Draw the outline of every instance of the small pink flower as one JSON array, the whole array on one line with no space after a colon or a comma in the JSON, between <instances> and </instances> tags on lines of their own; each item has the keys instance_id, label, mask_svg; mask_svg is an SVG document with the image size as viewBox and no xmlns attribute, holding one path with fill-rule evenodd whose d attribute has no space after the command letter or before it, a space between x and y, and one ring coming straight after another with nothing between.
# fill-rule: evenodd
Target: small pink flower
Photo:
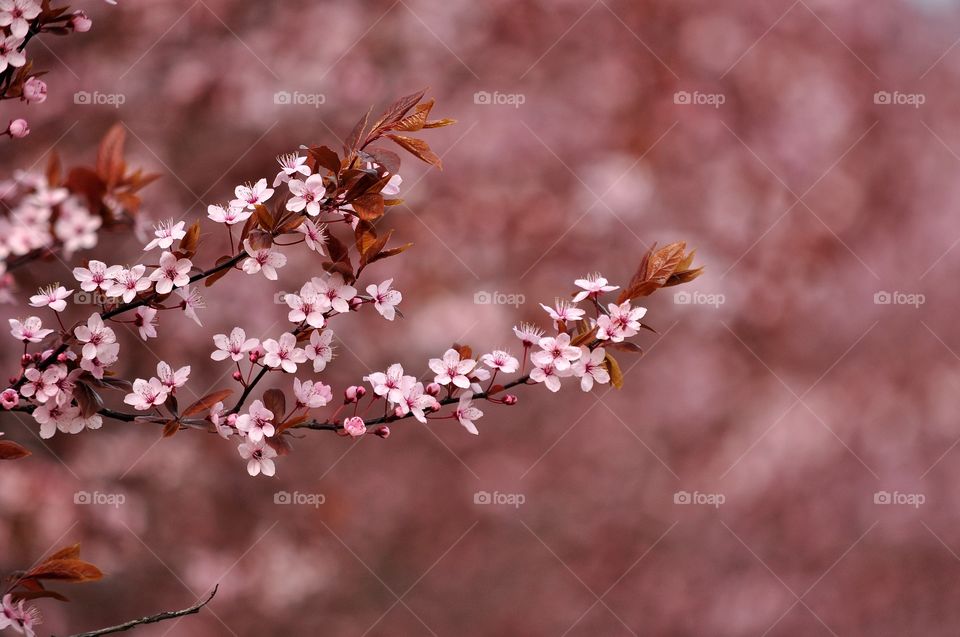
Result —
<instances>
[{"instance_id":1,"label":"small pink flower","mask_svg":"<svg viewBox=\"0 0 960 637\"><path fill-rule=\"evenodd\" d=\"M398 364L394 364L389 366L386 372L376 372L363 377L363 380L370 383L374 392L378 396L386 396L389 401L394 404L400 404L403 399L403 393L401 388L401 384L404 377L402 365Z\"/></svg>"},{"instance_id":2,"label":"small pink flower","mask_svg":"<svg viewBox=\"0 0 960 637\"><path fill-rule=\"evenodd\" d=\"M604 348L597 348L591 352L587 347L581 347L582 355L572 368L573 375L581 379L581 389L585 392L589 392L593 387L594 383L601 384L606 384L610 382L610 377L609 372L604 364L605 354Z\"/></svg>"},{"instance_id":3,"label":"small pink flower","mask_svg":"<svg viewBox=\"0 0 960 637\"><path fill-rule=\"evenodd\" d=\"M229 205L225 208L219 205L209 205L207 209L208 217L215 222L229 225L233 225L237 223L244 222L253 214L252 210L247 209L243 206L237 206Z\"/></svg>"},{"instance_id":4,"label":"small pink flower","mask_svg":"<svg viewBox=\"0 0 960 637\"><path fill-rule=\"evenodd\" d=\"M575 284L582 289L573 298L573 302L578 302L583 300L590 296L598 297L602 293L617 290L620 286L609 285L607 279L598 273L592 273L581 279L576 279Z\"/></svg>"},{"instance_id":5,"label":"small pink flower","mask_svg":"<svg viewBox=\"0 0 960 637\"><path fill-rule=\"evenodd\" d=\"M311 283L316 289L319 296L326 299L329 304L336 312L345 313L350 310L349 302L356 296L357 290L353 287L346 284L341 274L336 273L324 279L317 277L311 278Z\"/></svg>"},{"instance_id":6,"label":"small pink flower","mask_svg":"<svg viewBox=\"0 0 960 637\"><path fill-rule=\"evenodd\" d=\"M580 320L584 316L585 311L564 300L557 299L555 303L555 307L550 307L540 303L541 306L558 325L561 322L571 322Z\"/></svg>"},{"instance_id":7,"label":"small pink flower","mask_svg":"<svg viewBox=\"0 0 960 637\"><path fill-rule=\"evenodd\" d=\"M244 248L249 257L243 261L242 266L243 271L248 274L255 274L261 271L268 280L277 280L278 276L276 270L286 265L287 259L285 255L271 247L258 249L254 249L250 243L249 239L244 241Z\"/></svg>"},{"instance_id":8,"label":"small pink flower","mask_svg":"<svg viewBox=\"0 0 960 637\"><path fill-rule=\"evenodd\" d=\"M41 622L40 615L36 608L26 608L24 600L20 599L18 603L14 604L12 594L8 593L3 596L0 606L0 630L10 627L15 631L28 637L35 637L35 632L33 627Z\"/></svg>"},{"instance_id":9,"label":"small pink flower","mask_svg":"<svg viewBox=\"0 0 960 637\"><path fill-rule=\"evenodd\" d=\"M135 298L137 294L151 288L151 281L144 277L146 266L139 264L127 269L121 269L115 274L111 284L105 293L111 297L119 297L123 299L124 303L129 303Z\"/></svg>"},{"instance_id":10,"label":"small pink flower","mask_svg":"<svg viewBox=\"0 0 960 637\"><path fill-rule=\"evenodd\" d=\"M458 387L465 389L470 387L470 382L467 375L476 367L476 361L471 359L461 360L459 352L453 349L448 349L441 359L430 359L428 366L436 375L434 381L440 385L447 385L452 384Z\"/></svg>"},{"instance_id":11,"label":"small pink flower","mask_svg":"<svg viewBox=\"0 0 960 637\"><path fill-rule=\"evenodd\" d=\"M155 321L158 310L145 306L140 306L136 311L134 319L134 323L138 329L140 337L145 341L151 338L157 338L156 322Z\"/></svg>"},{"instance_id":12,"label":"small pink flower","mask_svg":"<svg viewBox=\"0 0 960 637\"><path fill-rule=\"evenodd\" d=\"M284 300L291 309L288 315L288 320L294 323L305 322L312 327L321 329L325 324L324 312L329 309L326 297L321 297L314 286L309 282L303 285L299 295L288 293L284 295Z\"/></svg>"},{"instance_id":13,"label":"small pink flower","mask_svg":"<svg viewBox=\"0 0 960 637\"><path fill-rule=\"evenodd\" d=\"M394 197L400 193L400 189L403 179L399 174L393 174L390 178L387 184L381 190L380 194L387 198Z\"/></svg>"},{"instance_id":14,"label":"small pink flower","mask_svg":"<svg viewBox=\"0 0 960 637\"><path fill-rule=\"evenodd\" d=\"M360 437L366 433L366 426L362 418L356 416L344 419L343 428L351 437Z\"/></svg>"},{"instance_id":15,"label":"small pink flower","mask_svg":"<svg viewBox=\"0 0 960 637\"><path fill-rule=\"evenodd\" d=\"M461 395L456 412L456 417L462 426L469 432L474 435L478 435L478 430L473 422L483 416L483 412L472 404L473 393L468 391Z\"/></svg>"},{"instance_id":16,"label":"small pink flower","mask_svg":"<svg viewBox=\"0 0 960 637\"><path fill-rule=\"evenodd\" d=\"M172 220L158 224L154 228L154 238L144 247L144 251L148 251L156 247L166 250L170 248L175 240L179 240L185 237L186 231L184 230L185 222L181 221L174 224Z\"/></svg>"},{"instance_id":17,"label":"small pink flower","mask_svg":"<svg viewBox=\"0 0 960 637\"><path fill-rule=\"evenodd\" d=\"M235 190L236 199L231 204L235 203L242 207L246 207L253 210L257 204L261 204L270 199L274 192L273 188L267 188L266 178L262 178L253 185L248 184L237 186Z\"/></svg>"},{"instance_id":18,"label":"small pink flower","mask_svg":"<svg viewBox=\"0 0 960 637\"><path fill-rule=\"evenodd\" d=\"M163 404L168 395L168 391L158 378L151 378L149 381L141 379L135 379L133 386L133 391L124 397L124 402L132 406L137 410L144 411L149 410L151 407Z\"/></svg>"},{"instance_id":19,"label":"small pink flower","mask_svg":"<svg viewBox=\"0 0 960 637\"><path fill-rule=\"evenodd\" d=\"M562 333L555 337L547 337L541 338L538 344L541 350L532 354L531 359L537 366L543 367L551 363L559 371L564 371L570 368L572 363L580 358L581 354L580 348L570 345L571 339L569 334Z\"/></svg>"},{"instance_id":20,"label":"small pink flower","mask_svg":"<svg viewBox=\"0 0 960 637\"><path fill-rule=\"evenodd\" d=\"M70 23L76 32L81 33L88 32L92 26L92 21L84 11L80 10L76 10L71 16Z\"/></svg>"},{"instance_id":21,"label":"small pink flower","mask_svg":"<svg viewBox=\"0 0 960 637\"><path fill-rule=\"evenodd\" d=\"M52 329L43 329L40 317L32 316L22 321L14 319L8 319L12 336L17 340L32 343L38 343L51 333L54 333Z\"/></svg>"},{"instance_id":22,"label":"small pink flower","mask_svg":"<svg viewBox=\"0 0 960 637\"><path fill-rule=\"evenodd\" d=\"M30 297L30 305L34 307L44 307L48 306L56 312L62 312L67 306L66 300L74 290L69 290L62 286L48 286L47 288L40 289L39 293Z\"/></svg>"},{"instance_id":23,"label":"small pink flower","mask_svg":"<svg viewBox=\"0 0 960 637\"><path fill-rule=\"evenodd\" d=\"M302 382L295 378L294 381L294 393L297 399L298 404L312 409L323 407L333 400L331 387L320 382L306 381Z\"/></svg>"},{"instance_id":24,"label":"small pink flower","mask_svg":"<svg viewBox=\"0 0 960 637\"><path fill-rule=\"evenodd\" d=\"M0 0L0 27L8 27L13 37L18 38L23 38L28 34L30 23L41 13L41 6L34 0Z\"/></svg>"},{"instance_id":25,"label":"small pink flower","mask_svg":"<svg viewBox=\"0 0 960 637\"><path fill-rule=\"evenodd\" d=\"M316 330L312 332L309 343L305 349L306 355L308 359L313 360L313 370L318 373L324 370L328 362L332 361L333 355L333 347L330 345L334 334L330 329L322 331Z\"/></svg>"},{"instance_id":26,"label":"small pink flower","mask_svg":"<svg viewBox=\"0 0 960 637\"><path fill-rule=\"evenodd\" d=\"M23 52L19 50L23 41L21 37L13 35L4 38L0 31L0 72L5 71L9 67L20 68L26 63L26 58ZM24 120L18 119L12 122L9 130L11 135L15 137L24 137L29 131ZM13 124L19 121L26 132L20 135L13 133Z\"/></svg>"},{"instance_id":27,"label":"small pink flower","mask_svg":"<svg viewBox=\"0 0 960 637\"><path fill-rule=\"evenodd\" d=\"M608 305L608 314L601 315L597 321L598 329L597 338L601 340L610 340L614 342L620 342L637 334L641 326L640 319L646 314L646 307L631 308L630 300L623 303L618 305L612 303Z\"/></svg>"},{"instance_id":28,"label":"small pink flower","mask_svg":"<svg viewBox=\"0 0 960 637\"><path fill-rule=\"evenodd\" d=\"M165 252L160 256L159 267L150 275L149 279L155 282L155 289L158 294L168 294L176 287L182 287L190 283L189 271L192 267L191 260L184 258L178 259L172 252Z\"/></svg>"},{"instance_id":29,"label":"small pink flower","mask_svg":"<svg viewBox=\"0 0 960 637\"><path fill-rule=\"evenodd\" d=\"M246 338L245 331L239 327L234 327L229 336L222 334L217 334L213 336L214 343L218 349L211 354L211 359L218 361L225 360L228 356L232 360L238 362L245 357L245 353L251 351L259 344L259 340L254 338L250 339Z\"/></svg>"},{"instance_id":30,"label":"small pink flower","mask_svg":"<svg viewBox=\"0 0 960 637\"><path fill-rule=\"evenodd\" d=\"M262 441L264 437L272 437L275 433L275 429L273 421L275 414L264 406L261 400L255 400L251 405L249 412L245 414L239 415L236 421L236 426L239 431L244 433L254 443Z\"/></svg>"},{"instance_id":31,"label":"small pink flower","mask_svg":"<svg viewBox=\"0 0 960 637\"><path fill-rule=\"evenodd\" d=\"M296 347L296 336L290 332L280 335L279 340L269 339L263 341L263 347L265 351L264 364L272 368L280 368L289 373L296 373L297 364L306 362L307 356L304 350Z\"/></svg>"},{"instance_id":32,"label":"small pink flower","mask_svg":"<svg viewBox=\"0 0 960 637\"><path fill-rule=\"evenodd\" d=\"M522 342L525 348L528 348L538 343L544 334L543 330L532 324L528 323L522 323L518 326L512 327L515 334Z\"/></svg>"},{"instance_id":33,"label":"small pink flower","mask_svg":"<svg viewBox=\"0 0 960 637\"><path fill-rule=\"evenodd\" d=\"M561 386L560 379L569 375L573 372L569 367L564 370L559 370L554 366L553 362L540 363L534 362L536 366L530 373L530 379L538 383L544 383L551 392L558 392Z\"/></svg>"},{"instance_id":34,"label":"small pink flower","mask_svg":"<svg viewBox=\"0 0 960 637\"><path fill-rule=\"evenodd\" d=\"M108 267L104 262L96 260L90 260L87 268L79 267L73 269L74 278L80 283L80 288L85 291L92 292L98 289L106 291L113 285L115 277L123 271L122 267L118 265Z\"/></svg>"},{"instance_id":35,"label":"small pink flower","mask_svg":"<svg viewBox=\"0 0 960 637\"><path fill-rule=\"evenodd\" d=\"M80 325L75 328L74 334L78 340L84 344L82 348L82 355L83 359L94 360L103 351L105 346L116 342L116 337L114 331L110 328L105 326L102 319L99 314L95 312L89 317L86 325Z\"/></svg>"},{"instance_id":36,"label":"small pink flower","mask_svg":"<svg viewBox=\"0 0 960 637\"><path fill-rule=\"evenodd\" d=\"M422 423L426 424L425 410L432 410L440 405L433 396L425 392L423 384L417 381L415 377L411 376L404 376L401 381L401 399L398 404L399 415L403 416L411 412L415 418Z\"/></svg>"},{"instance_id":37,"label":"small pink flower","mask_svg":"<svg viewBox=\"0 0 960 637\"><path fill-rule=\"evenodd\" d=\"M302 224L296 229L305 235L305 242L308 248L324 256L324 249L327 239L326 231L327 225L323 224L318 228L310 219L304 218Z\"/></svg>"},{"instance_id":38,"label":"small pink flower","mask_svg":"<svg viewBox=\"0 0 960 637\"><path fill-rule=\"evenodd\" d=\"M321 205L326 193L325 187L323 183L323 177L318 174L309 176L304 182L298 179L290 179L288 186L291 193L295 195L286 202L286 209L292 212L299 212L305 209L307 214L311 216L316 216L320 213Z\"/></svg>"},{"instance_id":39,"label":"small pink flower","mask_svg":"<svg viewBox=\"0 0 960 637\"><path fill-rule=\"evenodd\" d=\"M242 458L248 460L247 469L250 476L256 476L261 473L266 476L275 476L275 464L273 459L277 456L276 451L262 440L259 441L249 441L242 443L238 446L238 452Z\"/></svg>"},{"instance_id":40,"label":"small pink flower","mask_svg":"<svg viewBox=\"0 0 960 637\"><path fill-rule=\"evenodd\" d=\"M503 372L509 374L516 372L519 368L519 361L507 352L502 350L494 350L494 351L481 357L482 362L489 367Z\"/></svg>"},{"instance_id":41,"label":"small pink flower","mask_svg":"<svg viewBox=\"0 0 960 637\"><path fill-rule=\"evenodd\" d=\"M47 97L47 84L35 76L30 78L24 83L22 95L23 99L28 103L43 103Z\"/></svg>"},{"instance_id":42,"label":"small pink flower","mask_svg":"<svg viewBox=\"0 0 960 637\"><path fill-rule=\"evenodd\" d=\"M195 288L192 288L188 285L173 291L182 299L180 305L186 317L194 321L197 325L202 327L202 324L196 312L199 309L204 309L206 306L203 298Z\"/></svg>"},{"instance_id":43,"label":"small pink flower","mask_svg":"<svg viewBox=\"0 0 960 637\"><path fill-rule=\"evenodd\" d=\"M278 156L277 160L281 167L272 184L275 189L279 184L288 182L293 175L298 174L306 176L310 176L310 169L306 165L307 158L303 157L296 153L291 153Z\"/></svg>"},{"instance_id":44,"label":"small pink flower","mask_svg":"<svg viewBox=\"0 0 960 637\"><path fill-rule=\"evenodd\" d=\"M368 295L373 299L375 309L387 320L394 320L396 312L395 308L402 300L402 295L399 291L390 288L394 279L391 278L378 285L369 285L366 289Z\"/></svg>"},{"instance_id":45,"label":"small pink flower","mask_svg":"<svg viewBox=\"0 0 960 637\"><path fill-rule=\"evenodd\" d=\"M164 387L171 391L182 386L187 382L191 370L191 366L185 366L180 368L175 371L166 362L160 361L157 366L157 371L158 377Z\"/></svg>"}]
</instances>

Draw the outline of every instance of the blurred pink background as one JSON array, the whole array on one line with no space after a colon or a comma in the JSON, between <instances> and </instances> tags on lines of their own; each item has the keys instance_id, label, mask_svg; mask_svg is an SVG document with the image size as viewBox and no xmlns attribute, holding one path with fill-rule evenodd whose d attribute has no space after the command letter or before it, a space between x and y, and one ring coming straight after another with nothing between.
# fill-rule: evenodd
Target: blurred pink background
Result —
<instances>
[{"instance_id":1,"label":"blurred pink background","mask_svg":"<svg viewBox=\"0 0 960 637\"><path fill-rule=\"evenodd\" d=\"M122 2L118 8L89 1L93 31L33 47L50 74L50 99L38 107L4 106L4 116L27 115L34 132L27 140L2 145L0 177L44 158L54 143L70 164L92 160L92 145L117 120L129 129L128 156L166 176L145 191L144 213L153 219L203 216L206 204L226 202L237 183L275 175L274 156L308 142L337 145L363 111L429 85L435 116L458 118L460 124L424 135L445 162L442 174L405 157L402 207L386 218L415 249L377 267L375 277L395 276L406 319L389 324L369 314L335 326L339 356L323 377L336 390L395 361L418 374L453 341L519 350L509 327L521 319L547 323L537 304L571 292L573 279L595 269L623 284L648 245L685 239L708 271L678 298L669 289L649 298L644 358L620 356L628 377L623 392L525 389L516 408L487 406L477 439L450 422L397 424L389 441L309 434L278 465L277 479L250 479L232 443L193 432L160 441L156 428L109 422L99 431L41 441L8 413L2 429L34 451L33 458L2 466L0 572L27 566L57 545L80 541L85 556L108 572L103 582L65 589L73 603L43 602L43 634L67 634L191 604L217 581L220 593L200 616L137 629L137 635L953 635L960 618L953 587L960 574L958 352L955 306L960 227L955 208L960 181L959 6L946 0L685 2L605 0L425 0L257 3L225 0ZM279 286L233 274L208 294L203 331L172 319L151 350L216 387L227 367L209 362L210 334L241 324L272 335L286 310L264 302ZM55 261L20 275L21 291L71 275ZM117 239L81 256L134 261L140 246ZM120 507L74 505L77 491L124 494ZM320 507L273 504L280 490L325 496ZM474 304L478 292L524 295L520 307ZM124 96L120 107L74 103L79 91ZM298 285L311 273L302 257L281 272L281 285ZM521 506L474 503L480 491L523 495ZM3 341L3 366L15 368L18 352ZM2 319L23 315L24 307L2 306Z\"/></svg>"}]
</instances>

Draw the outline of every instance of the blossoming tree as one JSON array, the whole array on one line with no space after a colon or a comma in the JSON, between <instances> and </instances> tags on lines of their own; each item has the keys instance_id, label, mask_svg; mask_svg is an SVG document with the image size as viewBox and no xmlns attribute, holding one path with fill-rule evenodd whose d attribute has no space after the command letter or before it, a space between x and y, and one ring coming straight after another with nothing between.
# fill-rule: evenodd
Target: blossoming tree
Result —
<instances>
[{"instance_id":1,"label":"blossoming tree","mask_svg":"<svg viewBox=\"0 0 960 637\"><path fill-rule=\"evenodd\" d=\"M517 404L519 388L539 385L553 393L572 386L589 393L597 385L621 386L623 379L614 354L641 352L632 340L645 327L646 309L636 303L661 288L689 282L701 273L682 241L647 251L632 278L618 286L596 272L574 280L553 303L543 305L543 325L521 323L514 328L517 355L502 349L478 351L458 343L422 363L398 362L337 389L323 379L334 359L333 332L355 312L375 312L388 322L398 319L403 296L390 279L369 278L374 263L402 254L411 244L393 244L393 232L382 223L386 209L401 202L400 156L387 142L438 168L441 159L414 133L455 123L448 119L429 119L434 102L421 91L397 100L377 119L364 115L339 150L314 145L280 156L277 176L237 186L228 203L210 205L204 221L171 220L156 225L139 262L131 265L89 260L75 264L70 285L52 284L29 296L29 313L10 321L10 340L18 344L18 366L0 395L1 409L30 414L42 439L99 429L108 421L154 425L165 438L189 430L220 434L250 476L275 476L278 459L291 453L293 432L327 431L352 440L373 436L386 439L401 422L413 419L428 427L450 420L477 436L479 422L496 406ZM134 213L140 202L135 193L153 178L127 168L122 156L123 132L112 130L101 145L96 167L74 169L63 179L55 159L44 175L22 174L9 186L19 202L4 223L3 257L8 268L35 251L58 250L67 260L94 243L101 225L116 225ZM192 378L190 360L167 360L124 379L112 370L123 354L114 327L120 323L132 324L143 341L168 337L177 321L194 321L200 329L206 306L200 292L227 276L281 279L290 250L313 253L317 272L285 296L288 324L262 340L251 337L243 324L209 336L210 359L233 369L230 383L193 401L181 401ZM44 588L39 575L15 574L3 597L0 624L30 635L38 613L26 604L41 596L57 596ZM99 571L79 559L78 549L69 548L49 559L68 561L66 582L98 579ZM202 237L213 232L229 235L229 254L201 254ZM13 442L0 440L0 459L27 457L31 451ZM138 620L125 627L198 611L202 605ZM78 292L93 298L96 310L70 303ZM259 389L267 376L284 389Z\"/></svg>"}]
</instances>

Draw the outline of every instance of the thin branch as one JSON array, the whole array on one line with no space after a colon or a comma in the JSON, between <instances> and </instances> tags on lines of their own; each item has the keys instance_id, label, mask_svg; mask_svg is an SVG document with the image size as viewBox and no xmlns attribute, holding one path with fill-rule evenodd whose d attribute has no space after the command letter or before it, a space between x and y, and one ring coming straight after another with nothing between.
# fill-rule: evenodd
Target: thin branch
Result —
<instances>
[{"instance_id":1,"label":"thin branch","mask_svg":"<svg viewBox=\"0 0 960 637\"><path fill-rule=\"evenodd\" d=\"M118 625L87 632L76 634L69 637L93 637L127 631L141 625L156 623L197 613L213 599L217 592L219 586L215 586L207 598L185 609L173 611L167 611L133 620Z\"/></svg>"}]
</instances>

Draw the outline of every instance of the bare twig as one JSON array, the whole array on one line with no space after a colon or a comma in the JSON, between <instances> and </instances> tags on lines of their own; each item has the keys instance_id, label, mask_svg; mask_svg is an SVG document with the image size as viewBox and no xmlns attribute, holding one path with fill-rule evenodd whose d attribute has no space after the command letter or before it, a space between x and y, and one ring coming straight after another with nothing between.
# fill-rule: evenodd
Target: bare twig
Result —
<instances>
[{"instance_id":1,"label":"bare twig","mask_svg":"<svg viewBox=\"0 0 960 637\"><path fill-rule=\"evenodd\" d=\"M73 635L69 637L93 637L127 631L141 625L161 622L169 619L173 619L197 613L213 599L217 592L219 586L215 586L211 592L206 598L187 608L180 610L163 612L153 615L144 617L113 626Z\"/></svg>"}]
</instances>

